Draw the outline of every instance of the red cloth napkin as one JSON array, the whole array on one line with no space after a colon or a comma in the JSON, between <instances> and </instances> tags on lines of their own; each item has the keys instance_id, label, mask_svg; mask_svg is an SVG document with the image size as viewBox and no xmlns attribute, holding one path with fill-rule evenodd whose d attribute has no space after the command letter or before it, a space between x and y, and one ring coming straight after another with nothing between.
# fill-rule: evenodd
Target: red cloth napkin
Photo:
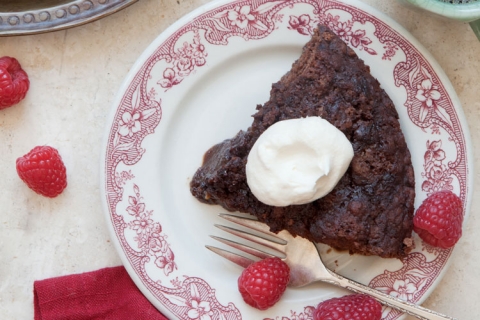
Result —
<instances>
[{"instance_id":1,"label":"red cloth napkin","mask_svg":"<svg viewBox=\"0 0 480 320\"><path fill-rule=\"evenodd\" d=\"M80 274L71 275L48 279L34 282L34 320L99 320L109 319L114 320L130 319L167 320L143 295L131 279L125 269L121 266Z\"/></svg>"}]
</instances>

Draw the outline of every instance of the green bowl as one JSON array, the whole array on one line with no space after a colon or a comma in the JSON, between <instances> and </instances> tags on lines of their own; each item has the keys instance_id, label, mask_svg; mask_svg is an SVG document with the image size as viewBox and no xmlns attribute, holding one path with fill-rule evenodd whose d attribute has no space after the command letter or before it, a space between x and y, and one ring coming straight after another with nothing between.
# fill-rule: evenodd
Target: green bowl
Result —
<instances>
[{"instance_id":1,"label":"green bowl","mask_svg":"<svg viewBox=\"0 0 480 320\"><path fill-rule=\"evenodd\" d=\"M468 4L453 4L437 0L397 0L400 2L414 8L422 9L442 17L464 22L469 22L478 39L480 40L480 1L476 1Z\"/></svg>"}]
</instances>

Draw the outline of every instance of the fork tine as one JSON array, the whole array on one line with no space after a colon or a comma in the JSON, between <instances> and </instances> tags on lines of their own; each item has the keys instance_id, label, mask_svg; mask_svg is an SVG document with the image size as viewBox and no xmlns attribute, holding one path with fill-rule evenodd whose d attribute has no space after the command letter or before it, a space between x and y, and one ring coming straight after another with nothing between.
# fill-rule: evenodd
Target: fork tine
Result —
<instances>
[{"instance_id":1,"label":"fork tine","mask_svg":"<svg viewBox=\"0 0 480 320\"><path fill-rule=\"evenodd\" d=\"M283 253L285 250L285 244L280 244L269 239L262 237L264 236L254 234L249 232L221 225L215 224L216 227L224 231L252 242L259 244L278 251Z\"/></svg>"},{"instance_id":2,"label":"fork tine","mask_svg":"<svg viewBox=\"0 0 480 320\"><path fill-rule=\"evenodd\" d=\"M267 225L253 218L245 217L231 214L221 213L218 216L229 221L257 231L267 235L273 238L275 242L279 244L286 245L287 241L281 238L276 234L272 233Z\"/></svg>"},{"instance_id":3,"label":"fork tine","mask_svg":"<svg viewBox=\"0 0 480 320\"><path fill-rule=\"evenodd\" d=\"M238 254L222 249L212 246L206 245L205 247L213 252L230 261L240 266L245 268L249 266L250 264L254 263L254 260L248 258Z\"/></svg>"},{"instance_id":4,"label":"fork tine","mask_svg":"<svg viewBox=\"0 0 480 320\"><path fill-rule=\"evenodd\" d=\"M244 244L224 238L216 236L211 235L210 237L216 240L234 248L257 257L261 259L264 259L270 257L277 257L281 259L285 259L286 255L285 254L281 252L275 253L269 253L264 251Z\"/></svg>"}]
</instances>

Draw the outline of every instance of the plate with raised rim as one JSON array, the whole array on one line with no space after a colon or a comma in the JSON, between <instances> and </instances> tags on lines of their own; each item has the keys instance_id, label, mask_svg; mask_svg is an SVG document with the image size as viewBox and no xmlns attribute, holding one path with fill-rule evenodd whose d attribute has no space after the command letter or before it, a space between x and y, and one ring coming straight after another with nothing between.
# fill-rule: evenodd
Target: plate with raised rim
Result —
<instances>
[{"instance_id":1,"label":"plate with raised rim","mask_svg":"<svg viewBox=\"0 0 480 320\"><path fill-rule=\"evenodd\" d=\"M266 311L259 311L244 304L235 284L242 269L206 250L205 245L218 245L209 235L222 235L213 225L220 222L218 215L222 207L201 204L190 194L189 183L207 149L250 125L255 107L268 99L271 85L288 71L318 23L325 24L342 38L366 63L396 105L415 169L416 191L416 208L430 193L445 189L451 190L462 198L466 222L471 202L473 179L473 157L468 127L458 98L449 80L430 54L402 27L385 15L359 1L317 0L255 0L233 1L222 0L208 3L178 21L162 33L140 56L120 88L107 121L101 165L102 180L101 189L106 217L113 241L129 274L145 296L167 317L179 319L312 319L313 307L323 300L348 293L330 285L318 283L302 288L288 288L280 302ZM320 246L322 256L327 266L341 274L389 294L417 303L424 301L446 272L453 249L443 250L429 246L414 235L415 249L403 260L351 255ZM399 319L403 314L385 307L382 319Z\"/></svg>"},{"instance_id":2,"label":"plate with raised rim","mask_svg":"<svg viewBox=\"0 0 480 320\"><path fill-rule=\"evenodd\" d=\"M139 0L4 0L0 2L0 36L9 36L41 33L60 30L88 23L114 13L134 3Z\"/></svg>"}]
</instances>

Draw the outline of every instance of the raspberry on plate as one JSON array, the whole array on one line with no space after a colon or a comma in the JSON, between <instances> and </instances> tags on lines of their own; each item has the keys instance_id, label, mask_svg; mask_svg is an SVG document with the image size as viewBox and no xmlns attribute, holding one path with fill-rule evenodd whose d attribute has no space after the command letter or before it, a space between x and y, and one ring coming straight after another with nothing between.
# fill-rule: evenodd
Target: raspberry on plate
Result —
<instances>
[{"instance_id":1,"label":"raspberry on plate","mask_svg":"<svg viewBox=\"0 0 480 320\"><path fill-rule=\"evenodd\" d=\"M279 301L280 298L285 291L290 278L290 268L282 259L276 258L267 258L256 262L247 267L242 273L238 280L238 288L245 302L253 307L261 310L265 310L269 308Z\"/></svg>"},{"instance_id":2,"label":"raspberry on plate","mask_svg":"<svg viewBox=\"0 0 480 320\"><path fill-rule=\"evenodd\" d=\"M414 230L420 237L425 242L433 246L445 249L453 247L460 238L462 234L463 212L463 207L461 199L457 195L450 191L440 191L431 195L425 199L416 212L413 220L414 226Z\"/></svg>"},{"instance_id":3,"label":"raspberry on plate","mask_svg":"<svg viewBox=\"0 0 480 320\"><path fill-rule=\"evenodd\" d=\"M11 106L21 101L25 96L29 88L30 82L27 73L22 68L17 59L8 56L0 57L0 110Z\"/></svg>"},{"instance_id":4,"label":"raspberry on plate","mask_svg":"<svg viewBox=\"0 0 480 320\"><path fill-rule=\"evenodd\" d=\"M363 294L351 294L353 295L348 295L338 298L333 298L320 303L314 311L314 320L342 320L346 319L353 320L380 320L382 315L382 307L380 303L371 297Z\"/></svg>"},{"instance_id":5,"label":"raspberry on plate","mask_svg":"<svg viewBox=\"0 0 480 320\"><path fill-rule=\"evenodd\" d=\"M37 193L52 198L60 194L67 187L66 173L66 169L61 157L56 149L48 146L37 146L27 154L21 157L16 160L16 168L19 176L27 185L30 188Z\"/></svg>"}]
</instances>

